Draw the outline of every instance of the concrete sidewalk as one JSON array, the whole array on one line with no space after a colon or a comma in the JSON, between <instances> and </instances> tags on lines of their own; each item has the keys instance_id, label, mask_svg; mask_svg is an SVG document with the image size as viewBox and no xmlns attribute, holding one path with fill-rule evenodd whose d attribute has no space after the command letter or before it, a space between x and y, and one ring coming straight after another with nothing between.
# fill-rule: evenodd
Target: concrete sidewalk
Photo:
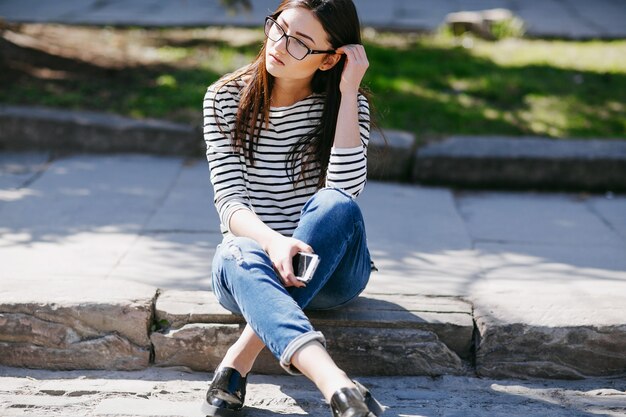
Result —
<instances>
[{"instance_id":1,"label":"concrete sidewalk","mask_svg":"<svg viewBox=\"0 0 626 417\"><path fill-rule=\"evenodd\" d=\"M370 182L358 201L364 211L371 253L380 271L374 274L365 293L357 302L334 312L312 314L315 325L329 337L329 349L352 374L387 375L478 375L490 377L534 377L567 378L626 375L626 197L613 195L453 192L448 189ZM0 163L0 364L55 369L141 369L151 366L176 366L211 371L240 330L241 320L221 308L210 293L210 267L214 248L221 240L208 177L208 166L204 160L136 155L80 155L57 158L41 153L2 153ZM258 372L281 372L268 354L259 363Z\"/></svg>"},{"instance_id":2,"label":"concrete sidewalk","mask_svg":"<svg viewBox=\"0 0 626 417\"><path fill-rule=\"evenodd\" d=\"M509 0L474 0L470 2L461 2L454 0L356 0L356 4L362 21L365 25L384 29L405 30L434 30L443 23L445 16L450 12L483 10L494 8L508 8L523 19L528 27L528 34L532 36L550 36L569 38L626 38L626 8L622 2L613 0L582 1L578 0L551 0L524 2ZM216 0L181 0L157 2L150 0L131 0L122 2L114 0L65 0L61 2L42 2L38 0L5 0L0 3L0 16L9 21L22 22L50 22L71 24L153 26L191 26L226 25L259 26L266 15L278 6L279 0L252 0L252 11L236 14L230 13Z\"/></svg>"}]
</instances>

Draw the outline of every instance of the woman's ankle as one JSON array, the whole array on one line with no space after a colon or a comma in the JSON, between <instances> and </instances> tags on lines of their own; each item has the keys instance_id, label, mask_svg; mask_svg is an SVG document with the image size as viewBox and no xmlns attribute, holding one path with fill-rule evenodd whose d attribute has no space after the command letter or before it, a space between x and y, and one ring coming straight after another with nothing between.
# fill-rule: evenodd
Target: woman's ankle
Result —
<instances>
[{"instance_id":1,"label":"woman's ankle","mask_svg":"<svg viewBox=\"0 0 626 417\"><path fill-rule=\"evenodd\" d=\"M293 365L298 369L316 385L328 402L333 394L342 388L357 388L352 380L347 376L345 372L338 367L329 355L324 346L318 342L307 344L293 354L291 360Z\"/></svg>"},{"instance_id":2,"label":"woman's ankle","mask_svg":"<svg viewBox=\"0 0 626 417\"><path fill-rule=\"evenodd\" d=\"M229 348L220 365L220 367L230 367L236 369L242 376L246 376L251 370L259 354L264 347L257 337L253 338L249 335L244 335Z\"/></svg>"},{"instance_id":3,"label":"woman's ankle","mask_svg":"<svg viewBox=\"0 0 626 417\"><path fill-rule=\"evenodd\" d=\"M227 354L222 360L219 366L219 368L229 367L235 369L240 373L242 377L246 377L251 370L254 363L250 363L250 362L237 357L231 357Z\"/></svg>"},{"instance_id":4,"label":"woman's ankle","mask_svg":"<svg viewBox=\"0 0 626 417\"><path fill-rule=\"evenodd\" d=\"M336 392L343 388L357 388L353 381L348 378L346 374L342 371L338 374L334 375L330 375L326 377L321 380L316 382L316 384L326 400L329 401Z\"/></svg>"}]
</instances>

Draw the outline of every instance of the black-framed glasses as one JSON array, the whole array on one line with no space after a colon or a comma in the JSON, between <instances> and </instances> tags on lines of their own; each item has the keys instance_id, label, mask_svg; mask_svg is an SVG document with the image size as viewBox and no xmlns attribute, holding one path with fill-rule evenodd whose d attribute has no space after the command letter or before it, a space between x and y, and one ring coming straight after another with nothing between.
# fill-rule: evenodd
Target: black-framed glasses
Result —
<instances>
[{"instance_id":1,"label":"black-framed glasses","mask_svg":"<svg viewBox=\"0 0 626 417\"><path fill-rule=\"evenodd\" d=\"M334 50L315 50L311 49L299 39L290 35L287 35L285 30L273 18L268 16L265 21L265 33L268 38L273 41L276 42L280 41L283 37L286 37L286 50L292 57L298 60L302 60L311 54L333 54L337 52Z\"/></svg>"}]
</instances>

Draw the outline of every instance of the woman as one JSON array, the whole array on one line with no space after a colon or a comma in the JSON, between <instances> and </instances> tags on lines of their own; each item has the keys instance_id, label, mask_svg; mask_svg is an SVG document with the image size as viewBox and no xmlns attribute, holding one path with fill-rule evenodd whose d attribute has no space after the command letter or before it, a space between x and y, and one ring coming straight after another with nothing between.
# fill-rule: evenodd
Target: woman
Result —
<instances>
[{"instance_id":1,"label":"woman","mask_svg":"<svg viewBox=\"0 0 626 417\"><path fill-rule=\"evenodd\" d=\"M362 215L354 199L365 186L367 145L369 137L369 111L367 99L360 92L360 83L369 64L361 42L358 16L351 0L284 0L265 23L266 40L255 62L209 86L204 102L204 133L212 182L224 240L218 247L213 263L213 290L220 303L232 312L243 315L247 324L242 334L223 359L208 390L205 406L208 415L233 415L243 407L247 375L260 351L266 345L290 374L303 374L313 381L330 404L334 416L372 417L381 413L380 407L364 387L348 378L326 352L324 336L313 329L302 309L327 309L342 305L357 297L366 286L371 269ZM320 263L312 280L306 284L295 278L291 260L298 252L317 253Z\"/></svg>"}]
</instances>

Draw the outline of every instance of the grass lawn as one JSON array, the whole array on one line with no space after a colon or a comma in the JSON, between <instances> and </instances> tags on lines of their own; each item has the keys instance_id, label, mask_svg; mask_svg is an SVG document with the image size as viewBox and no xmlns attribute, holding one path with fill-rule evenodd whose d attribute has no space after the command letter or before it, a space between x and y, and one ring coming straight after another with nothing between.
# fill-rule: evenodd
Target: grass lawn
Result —
<instances>
[{"instance_id":1,"label":"grass lawn","mask_svg":"<svg viewBox=\"0 0 626 417\"><path fill-rule=\"evenodd\" d=\"M430 35L379 33L367 28L364 34L370 65L364 84L372 91L380 126L411 131L422 141L453 134L522 135L544 135L554 137L605 137L626 139L626 41L578 41L513 39L491 42L468 38L461 40L444 35ZM137 117L153 117L201 125L201 101L207 86L223 74L241 66L253 59L262 40L261 29L208 28L204 29L125 29L77 27L31 24L5 29L0 38L0 103L37 105L105 111Z\"/></svg>"}]
</instances>

